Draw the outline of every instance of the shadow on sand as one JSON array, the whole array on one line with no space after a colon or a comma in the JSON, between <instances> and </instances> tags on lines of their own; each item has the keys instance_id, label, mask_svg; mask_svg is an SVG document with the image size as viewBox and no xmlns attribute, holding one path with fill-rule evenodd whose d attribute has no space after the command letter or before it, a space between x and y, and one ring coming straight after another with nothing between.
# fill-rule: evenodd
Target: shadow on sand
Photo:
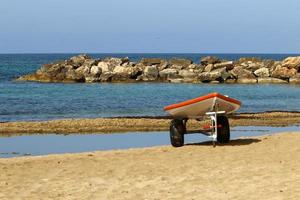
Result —
<instances>
[{"instance_id":1,"label":"shadow on sand","mask_svg":"<svg viewBox=\"0 0 300 200\"><path fill-rule=\"evenodd\" d=\"M226 144L222 144L217 142L216 145L219 146L236 146L249 145L253 143L257 143L261 141L260 139L244 138L245 139L241 138L243 139L238 139L232 140L228 143ZM213 141L205 141L207 142L195 143L190 143L185 145L192 145L205 146L209 146L213 145L212 142Z\"/></svg>"}]
</instances>

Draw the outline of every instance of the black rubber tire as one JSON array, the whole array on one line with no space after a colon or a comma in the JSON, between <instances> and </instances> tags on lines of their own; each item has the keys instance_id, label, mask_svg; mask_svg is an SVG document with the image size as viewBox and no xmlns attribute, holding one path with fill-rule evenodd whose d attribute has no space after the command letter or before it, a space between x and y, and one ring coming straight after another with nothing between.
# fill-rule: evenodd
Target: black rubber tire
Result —
<instances>
[{"instance_id":1,"label":"black rubber tire","mask_svg":"<svg viewBox=\"0 0 300 200\"><path fill-rule=\"evenodd\" d=\"M175 119L171 121L170 130L170 137L171 145L174 147L180 147L184 145L184 135L186 132L186 128L183 122L183 120Z\"/></svg>"},{"instance_id":2,"label":"black rubber tire","mask_svg":"<svg viewBox=\"0 0 300 200\"><path fill-rule=\"evenodd\" d=\"M217 116L217 122L218 126L217 131L217 141L220 143L228 143L230 140L230 128L228 118L225 116Z\"/></svg>"}]
</instances>

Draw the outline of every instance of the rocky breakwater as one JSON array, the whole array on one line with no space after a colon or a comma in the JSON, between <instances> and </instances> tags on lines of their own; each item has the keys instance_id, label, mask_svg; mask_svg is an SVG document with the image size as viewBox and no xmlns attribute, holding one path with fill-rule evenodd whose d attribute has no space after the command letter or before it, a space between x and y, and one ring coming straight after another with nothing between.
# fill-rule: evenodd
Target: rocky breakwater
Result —
<instances>
[{"instance_id":1,"label":"rocky breakwater","mask_svg":"<svg viewBox=\"0 0 300 200\"><path fill-rule=\"evenodd\" d=\"M300 84L300 57L289 57L281 61L267 60L263 60L256 58L241 58L236 61L229 61L210 56L201 58L199 63L194 63L189 59L174 58L167 60L156 58L144 58L137 62L131 62L128 57L122 58L113 58L95 59L88 56L89 55L82 54L66 60L43 65L39 70L32 74L25 75L18 78L18 80L28 81L51 82L140 82L144 81L170 82L179 83L183 82L190 83L296 83Z\"/></svg>"}]
</instances>

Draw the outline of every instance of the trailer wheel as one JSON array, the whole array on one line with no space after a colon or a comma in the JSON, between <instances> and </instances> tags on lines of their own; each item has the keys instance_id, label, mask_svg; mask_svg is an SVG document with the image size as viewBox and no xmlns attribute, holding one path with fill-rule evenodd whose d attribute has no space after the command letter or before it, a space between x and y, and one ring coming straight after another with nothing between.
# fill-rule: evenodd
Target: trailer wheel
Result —
<instances>
[{"instance_id":1,"label":"trailer wheel","mask_svg":"<svg viewBox=\"0 0 300 200\"><path fill-rule=\"evenodd\" d=\"M171 121L170 130L170 140L173 147L180 147L184 145L184 135L186 132L186 128L183 122L183 120L175 119Z\"/></svg>"},{"instance_id":2,"label":"trailer wheel","mask_svg":"<svg viewBox=\"0 0 300 200\"><path fill-rule=\"evenodd\" d=\"M217 116L217 121L218 125L217 132L217 141L220 143L228 143L230 140L230 130L228 118L225 116Z\"/></svg>"}]
</instances>

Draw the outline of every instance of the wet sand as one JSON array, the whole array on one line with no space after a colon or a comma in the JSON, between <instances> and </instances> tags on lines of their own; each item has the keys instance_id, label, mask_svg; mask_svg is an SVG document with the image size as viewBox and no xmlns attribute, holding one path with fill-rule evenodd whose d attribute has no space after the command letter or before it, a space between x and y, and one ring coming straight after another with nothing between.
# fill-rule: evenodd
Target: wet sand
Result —
<instances>
[{"instance_id":1,"label":"wet sand","mask_svg":"<svg viewBox=\"0 0 300 200\"><path fill-rule=\"evenodd\" d=\"M0 135L12 135L54 133L60 134L81 133L106 133L138 131L148 132L149 131L166 131L169 129L170 119L166 119L166 117L145 118L141 117L139 118L107 118L85 119L69 119L45 121L29 122L8 122L0 123ZM300 125L300 112L267 112L265 113L251 113L237 114L229 116L230 124L232 126L279 126ZM190 120L188 123L188 129L199 129L203 125L208 123L208 121L199 122L195 120Z\"/></svg>"},{"instance_id":2,"label":"wet sand","mask_svg":"<svg viewBox=\"0 0 300 200\"><path fill-rule=\"evenodd\" d=\"M175 199L287 199L300 199L300 133L282 133L269 136L250 138L243 138L232 141L227 145L218 146L214 149L210 143L200 143L177 148L166 146L150 148L93 152L76 154L69 154L29 157L0 159L0 199L29 199L33 200L42 199L129 199Z\"/></svg>"}]
</instances>

